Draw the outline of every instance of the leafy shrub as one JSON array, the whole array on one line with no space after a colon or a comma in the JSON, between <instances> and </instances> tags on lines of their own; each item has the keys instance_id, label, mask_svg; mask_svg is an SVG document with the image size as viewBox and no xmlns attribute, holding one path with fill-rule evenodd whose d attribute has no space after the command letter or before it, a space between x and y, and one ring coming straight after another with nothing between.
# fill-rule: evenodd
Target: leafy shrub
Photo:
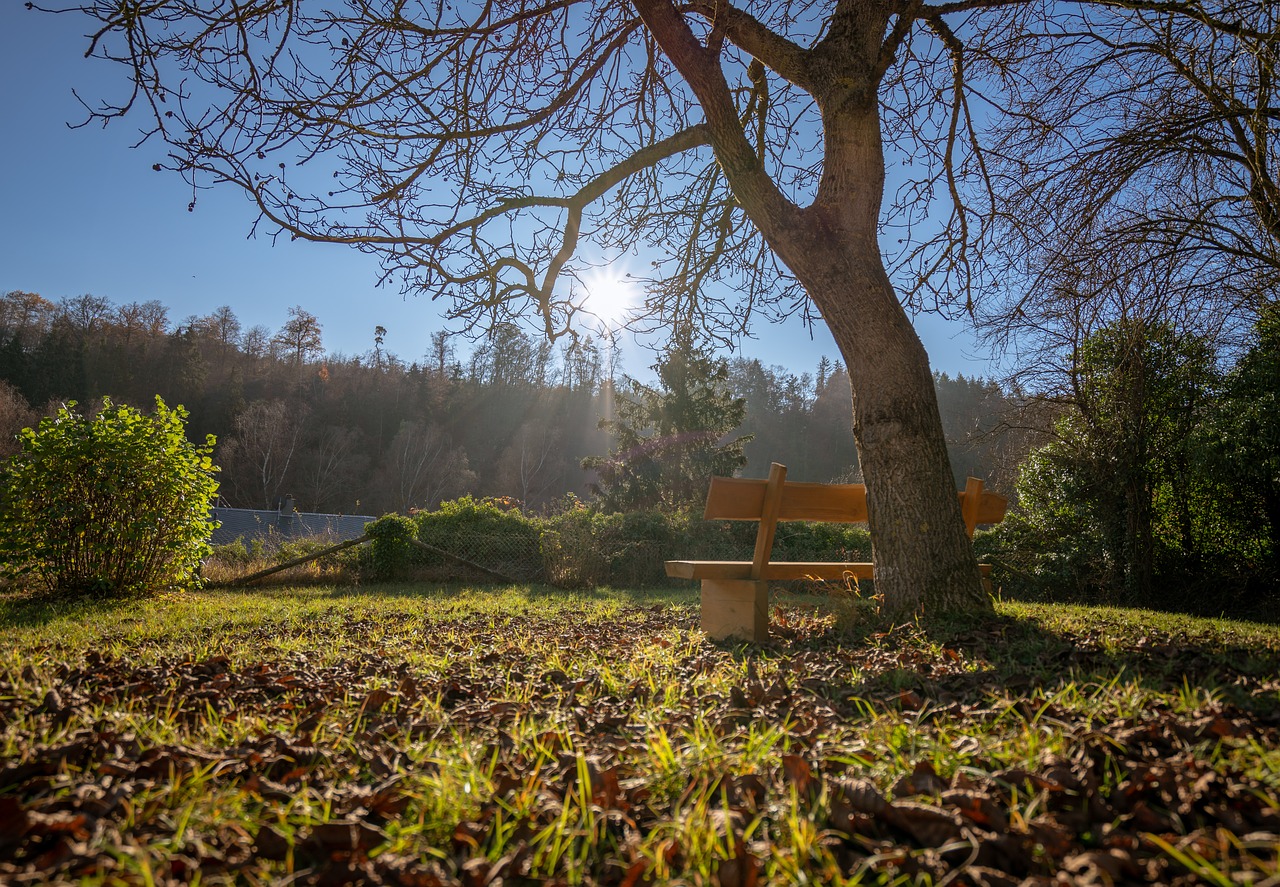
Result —
<instances>
[{"instance_id":1,"label":"leafy shrub","mask_svg":"<svg viewBox=\"0 0 1280 887\"><path fill-rule=\"evenodd\" d=\"M657 510L602 512L568 496L556 512L540 517L524 515L511 500L467 498L443 503L438 511L419 513L415 518L419 540L463 560L519 581L547 581L562 587L592 587L608 585L631 588L686 584L665 576L666 559L751 559L758 524L747 521L709 521L690 513ZM773 556L775 560L870 560L870 538L864 526L788 522L779 529ZM457 560L406 547L373 566L374 557L366 556L365 566L378 578L388 578L415 567L431 578L472 576ZM394 521L401 539L408 518L388 516L377 523Z\"/></svg>"},{"instance_id":2,"label":"leafy shrub","mask_svg":"<svg viewBox=\"0 0 1280 887\"><path fill-rule=\"evenodd\" d=\"M778 526L771 559L781 561L832 561L869 562L872 558L870 534L866 527L861 525L841 523L784 522ZM757 524L750 523L753 538Z\"/></svg>"},{"instance_id":3,"label":"leafy shrub","mask_svg":"<svg viewBox=\"0 0 1280 887\"><path fill-rule=\"evenodd\" d=\"M515 500L484 498L478 499L468 495L456 500L442 502L438 510L417 514L418 540L517 581L539 581L545 578L542 548L542 525L538 519L522 514ZM448 559L424 552L419 563L429 567L445 567Z\"/></svg>"},{"instance_id":4,"label":"leafy shrub","mask_svg":"<svg viewBox=\"0 0 1280 887\"><path fill-rule=\"evenodd\" d=\"M602 585L637 587L667 584L663 562L672 556L685 519L656 511L637 511L622 513L604 513L580 507L546 519L543 545L549 578L557 584L569 587L592 587Z\"/></svg>"},{"instance_id":5,"label":"leafy shrub","mask_svg":"<svg viewBox=\"0 0 1280 887\"><path fill-rule=\"evenodd\" d=\"M244 566L252 562L253 556L241 536L229 543L213 546L206 562L213 561L223 564Z\"/></svg>"},{"instance_id":6,"label":"leafy shrub","mask_svg":"<svg viewBox=\"0 0 1280 887\"><path fill-rule=\"evenodd\" d=\"M542 543L549 582L562 587L593 587L610 584L610 559L604 541L611 522L616 523L620 515L606 515L579 505L544 519Z\"/></svg>"},{"instance_id":7,"label":"leafy shrub","mask_svg":"<svg viewBox=\"0 0 1280 887\"><path fill-rule=\"evenodd\" d=\"M646 511L603 513L580 507L545 519L544 550L551 582L567 586L617 585L627 587L657 586L684 582L666 578L664 562L669 559L751 559L758 523L746 521L708 521L695 514ZM866 528L854 525L789 522L780 525L772 556L773 560L870 560L870 539Z\"/></svg>"},{"instance_id":8,"label":"leafy shrub","mask_svg":"<svg viewBox=\"0 0 1280 887\"><path fill-rule=\"evenodd\" d=\"M365 526L365 534L371 537L371 565L374 578L387 579L402 576L414 561L418 551L410 541L416 538L418 526L411 518L393 514L389 514Z\"/></svg>"},{"instance_id":9,"label":"leafy shrub","mask_svg":"<svg viewBox=\"0 0 1280 887\"><path fill-rule=\"evenodd\" d=\"M680 530L687 521L680 517L659 511L630 511L610 517L618 518L609 552L610 583L625 587L661 585L667 583L664 562L675 549Z\"/></svg>"},{"instance_id":10,"label":"leafy shrub","mask_svg":"<svg viewBox=\"0 0 1280 887\"><path fill-rule=\"evenodd\" d=\"M22 451L10 460L0 503L0 556L11 574L30 576L48 588L108 592L182 584L195 580L201 559L210 552L210 505L218 487L211 458L214 439L211 434L200 447L185 438L186 412L181 406L171 409L157 396L155 411L150 416L104 397L102 410L91 419L77 412L73 401L22 434Z\"/></svg>"}]
</instances>

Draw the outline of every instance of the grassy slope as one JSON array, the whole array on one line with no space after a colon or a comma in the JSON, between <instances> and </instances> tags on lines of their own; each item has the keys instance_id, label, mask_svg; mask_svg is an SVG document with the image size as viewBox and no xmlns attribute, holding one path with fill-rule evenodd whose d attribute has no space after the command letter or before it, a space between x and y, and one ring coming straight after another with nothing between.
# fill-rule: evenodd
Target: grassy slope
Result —
<instances>
[{"instance_id":1,"label":"grassy slope","mask_svg":"<svg viewBox=\"0 0 1280 887\"><path fill-rule=\"evenodd\" d=\"M300 872L298 882L475 883L553 877L573 882L642 883L647 879L732 884L794 880L997 884L1042 883L1062 871L1083 882L1233 883L1274 877L1280 837L1280 632L1274 627L1118 610L1002 605L998 618L971 624L879 626L854 607L787 598L774 612L770 645L750 649L707 642L698 631L694 594L374 586L367 588L192 593L151 600L60 605L0 598L0 762L0 880L269 882Z\"/></svg>"}]
</instances>

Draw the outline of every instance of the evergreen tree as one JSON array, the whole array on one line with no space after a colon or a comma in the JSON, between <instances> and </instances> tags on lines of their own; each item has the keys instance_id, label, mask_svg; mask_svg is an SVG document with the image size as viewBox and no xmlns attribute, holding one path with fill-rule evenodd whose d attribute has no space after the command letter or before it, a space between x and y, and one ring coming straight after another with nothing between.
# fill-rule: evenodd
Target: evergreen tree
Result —
<instances>
[{"instance_id":1,"label":"evergreen tree","mask_svg":"<svg viewBox=\"0 0 1280 887\"><path fill-rule=\"evenodd\" d=\"M1082 588L1097 587L1106 600L1151 604L1157 570L1162 561L1181 564L1194 557L1199 547L1191 516L1204 505L1204 493L1191 466L1197 457L1194 431L1206 416L1214 377L1214 353L1205 338L1176 331L1169 324L1129 319L1111 324L1086 340L1077 352L1074 409L1057 423L1054 441L1034 452L1023 469L1018 492L1027 525L1039 535L1045 548L1062 555L1071 564L1060 579L1071 577Z\"/></svg>"},{"instance_id":2,"label":"evergreen tree","mask_svg":"<svg viewBox=\"0 0 1280 887\"><path fill-rule=\"evenodd\" d=\"M1280 304L1266 305L1254 328L1255 341L1226 378L1222 397L1216 403L1206 445L1210 474L1233 480L1224 491L1231 518L1231 542L1246 555L1258 542L1266 551L1270 578L1280 577Z\"/></svg>"},{"instance_id":3,"label":"evergreen tree","mask_svg":"<svg viewBox=\"0 0 1280 887\"><path fill-rule=\"evenodd\" d=\"M590 486L604 509L620 511L648 508L683 508L693 505L705 497L710 476L730 476L747 464L743 448L751 436L729 437L745 419L746 401L729 392L727 360L713 358L688 329L678 329L657 363L652 368L658 375L658 387L647 386L629 377L616 396L615 415L601 420L600 427L613 433L613 446L608 456L592 456L582 460L583 467L597 472L598 480Z\"/></svg>"}]
</instances>

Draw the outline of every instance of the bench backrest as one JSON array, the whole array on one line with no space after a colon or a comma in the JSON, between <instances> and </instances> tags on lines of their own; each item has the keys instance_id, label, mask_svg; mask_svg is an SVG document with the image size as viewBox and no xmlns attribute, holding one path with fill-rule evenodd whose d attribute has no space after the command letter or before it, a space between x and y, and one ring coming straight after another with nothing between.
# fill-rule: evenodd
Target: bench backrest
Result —
<instances>
[{"instance_id":1,"label":"bench backrest","mask_svg":"<svg viewBox=\"0 0 1280 887\"><path fill-rule=\"evenodd\" d=\"M778 521L867 522L866 489L864 484L822 484L785 481L786 467L773 462L768 480L718 477L712 477L704 517L708 519L761 521L752 567L753 578L758 578L769 558ZM967 533L971 538L978 524L996 523L1003 519L1007 509L1007 498L983 491L983 481L968 477L965 490L958 492Z\"/></svg>"}]
</instances>

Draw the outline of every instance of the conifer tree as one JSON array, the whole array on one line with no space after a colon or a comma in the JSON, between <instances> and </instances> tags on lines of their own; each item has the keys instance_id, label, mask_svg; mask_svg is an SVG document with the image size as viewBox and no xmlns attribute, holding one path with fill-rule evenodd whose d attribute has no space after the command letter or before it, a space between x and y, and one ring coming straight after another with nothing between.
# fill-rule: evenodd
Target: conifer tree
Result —
<instances>
[{"instance_id":1,"label":"conifer tree","mask_svg":"<svg viewBox=\"0 0 1280 887\"><path fill-rule=\"evenodd\" d=\"M687 327L678 329L653 369L659 377L656 388L628 378L617 395L614 417L601 420L600 427L612 433L614 442L609 455L584 458L583 467L597 472L599 479L590 486L604 509L621 511L645 508L686 508L704 498L711 476L730 476L747 464L744 448L751 435L731 437L745 418L746 402L729 391L727 361L712 356Z\"/></svg>"}]
</instances>

